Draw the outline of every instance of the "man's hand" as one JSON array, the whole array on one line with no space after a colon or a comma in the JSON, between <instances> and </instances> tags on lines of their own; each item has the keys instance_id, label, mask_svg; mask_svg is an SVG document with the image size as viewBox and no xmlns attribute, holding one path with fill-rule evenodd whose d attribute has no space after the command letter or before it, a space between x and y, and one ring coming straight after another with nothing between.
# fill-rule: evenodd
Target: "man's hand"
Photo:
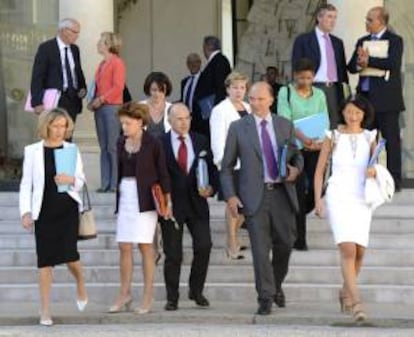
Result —
<instances>
[{"instance_id":1,"label":"man's hand","mask_svg":"<svg viewBox=\"0 0 414 337\"><path fill-rule=\"evenodd\" d=\"M83 98L86 96L87 92L88 91L84 88L83 88L79 90L78 93L78 97L82 99Z\"/></svg>"},{"instance_id":2,"label":"man's hand","mask_svg":"<svg viewBox=\"0 0 414 337\"><path fill-rule=\"evenodd\" d=\"M229 210L231 214L234 218L238 217L239 214L238 209L243 207L243 205L238 197L234 196L235 197L230 197L227 201L227 205Z\"/></svg>"},{"instance_id":3,"label":"man's hand","mask_svg":"<svg viewBox=\"0 0 414 337\"><path fill-rule=\"evenodd\" d=\"M44 105L39 105L35 107L34 108L34 112L36 115L40 115L44 110Z\"/></svg>"},{"instance_id":4,"label":"man's hand","mask_svg":"<svg viewBox=\"0 0 414 337\"><path fill-rule=\"evenodd\" d=\"M202 197L207 199L209 197L213 194L213 190L211 186L207 186L206 188L200 189L199 190L199 195Z\"/></svg>"},{"instance_id":5,"label":"man's hand","mask_svg":"<svg viewBox=\"0 0 414 337\"><path fill-rule=\"evenodd\" d=\"M288 170L288 177L287 175L286 181L291 182L295 182L298 177L300 173L299 169L291 165L287 164Z\"/></svg>"},{"instance_id":6,"label":"man's hand","mask_svg":"<svg viewBox=\"0 0 414 337\"><path fill-rule=\"evenodd\" d=\"M369 53L367 49L363 49L362 47L359 47L357 51L358 56L357 63L360 67L365 68L368 66L369 57Z\"/></svg>"}]
</instances>

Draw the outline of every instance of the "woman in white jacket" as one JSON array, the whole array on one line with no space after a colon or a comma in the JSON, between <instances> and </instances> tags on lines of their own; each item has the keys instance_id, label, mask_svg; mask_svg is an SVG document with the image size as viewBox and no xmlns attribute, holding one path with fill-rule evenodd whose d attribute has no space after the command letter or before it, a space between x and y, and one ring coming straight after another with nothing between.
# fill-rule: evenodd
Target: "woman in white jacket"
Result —
<instances>
[{"instance_id":1,"label":"woman in white jacket","mask_svg":"<svg viewBox=\"0 0 414 337\"><path fill-rule=\"evenodd\" d=\"M228 130L231 123L243 117L251 112L250 106L244 100L248 84L248 76L237 72L231 72L225 80L225 85L228 97L213 108L210 120L211 144L215 164L220 171ZM241 214L235 219L226 207L227 237L227 246L226 250L227 256L231 259L243 259L244 255L240 252L244 247L241 246L238 238L238 232L244 220ZM234 169L237 178L237 170L241 167L238 162ZM218 196L218 200L224 200L220 190ZM236 181L236 186L239 186Z\"/></svg>"},{"instance_id":2,"label":"woman in white jacket","mask_svg":"<svg viewBox=\"0 0 414 337\"><path fill-rule=\"evenodd\" d=\"M88 301L79 253L77 247L77 243L79 223L79 211L82 207L82 199L79 194L83 186L85 179L81 157L75 145L63 140L70 138L73 130L73 122L65 110L59 109L54 109L49 112L45 112L39 117L38 131L42 141L26 146L24 152L23 173L20 186L19 203L20 211L23 227L28 230L32 230L34 225L37 259L37 265L39 269L40 307L40 324L48 326L53 324L49 308L50 292L52 281L52 268L56 265L66 263L70 271L76 280L77 290L76 303L79 311L83 311ZM55 156L55 149L62 149L75 146L76 156L75 171L73 176L56 173ZM59 193L58 187L66 184L67 190Z\"/></svg>"}]
</instances>

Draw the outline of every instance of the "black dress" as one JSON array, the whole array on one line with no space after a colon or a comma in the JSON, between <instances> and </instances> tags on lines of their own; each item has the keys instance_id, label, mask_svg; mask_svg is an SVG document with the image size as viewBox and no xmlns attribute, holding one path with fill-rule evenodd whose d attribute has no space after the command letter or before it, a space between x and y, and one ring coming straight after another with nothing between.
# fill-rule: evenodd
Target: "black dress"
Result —
<instances>
[{"instance_id":1,"label":"black dress","mask_svg":"<svg viewBox=\"0 0 414 337\"><path fill-rule=\"evenodd\" d=\"M77 202L66 192L59 193L54 178L56 171L54 157L54 148L44 147L45 181L41 210L38 218L35 222L35 229L36 249L38 260L38 268L56 265L79 260L79 254L77 248L77 241L79 222L79 214Z\"/></svg>"}]
</instances>

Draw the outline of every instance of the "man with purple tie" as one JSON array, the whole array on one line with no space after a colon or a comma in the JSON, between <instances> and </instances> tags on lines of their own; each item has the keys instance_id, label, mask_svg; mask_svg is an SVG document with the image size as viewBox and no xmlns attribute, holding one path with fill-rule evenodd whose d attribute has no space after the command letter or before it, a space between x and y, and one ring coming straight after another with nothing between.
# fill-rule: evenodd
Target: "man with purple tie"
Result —
<instances>
[{"instance_id":1,"label":"man with purple tie","mask_svg":"<svg viewBox=\"0 0 414 337\"><path fill-rule=\"evenodd\" d=\"M296 221L295 216L299 209L295 186L295 182L303 167L303 159L295 146L294 132L292 123L284 118L271 114L270 107L273 102L273 95L271 86L265 82L257 82L251 88L248 96L252 110L252 114L232 123L228 132L220 177L224 196L234 217L241 211L245 217L251 245L259 307L257 313L261 315L270 315L273 301L280 307L285 307L285 298L282 288L282 284L287 274L289 260L295 236ZM239 159L241 166L239 173L240 178L238 190L234 184L233 169ZM284 148L288 149L285 162L281 160L281 153ZM283 176L284 167L287 167L287 175ZM271 250L273 258L271 262L269 258Z\"/></svg>"},{"instance_id":2,"label":"man with purple tie","mask_svg":"<svg viewBox=\"0 0 414 337\"><path fill-rule=\"evenodd\" d=\"M332 34L336 23L337 13L336 7L331 4L323 4L318 9L316 13L316 26L314 30L300 35L295 39L292 51L292 65L296 64L299 59L306 58L311 59L316 66L316 71L313 85L323 90L327 98L328 108L330 118L331 128L336 128L339 116L339 104L344 100L343 83L348 83L348 78L346 61L343 42L342 40Z\"/></svg>"}]
</instances>

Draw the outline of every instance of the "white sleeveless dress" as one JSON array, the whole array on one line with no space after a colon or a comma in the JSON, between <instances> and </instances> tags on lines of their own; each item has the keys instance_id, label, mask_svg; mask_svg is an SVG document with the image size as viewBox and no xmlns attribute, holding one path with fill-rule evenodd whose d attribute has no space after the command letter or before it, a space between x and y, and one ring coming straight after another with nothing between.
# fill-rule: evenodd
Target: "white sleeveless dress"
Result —
<instances>
[{"instance_id":1,"label":"white sleeveless dress","mask_svg":"<svg viewBox=\"0 0 414 337\"><path fill-rule=\"evenodd\" d=\"M332 155L332 174L328 182L328 186L325 197L327 214L334 238L336 244L347 242L355 243L364 247L368 247L370 226L372 217L372 211L365 202L364 193L364 188L366 177L366 171L370 156L371 143L375 140L377 133L376 129L372 131L366 130L358 134L345 134L335 130L335 144ZM332 131L327 131L326 135L330 140L332 136Z\"/></svg>"}]
</instances>

